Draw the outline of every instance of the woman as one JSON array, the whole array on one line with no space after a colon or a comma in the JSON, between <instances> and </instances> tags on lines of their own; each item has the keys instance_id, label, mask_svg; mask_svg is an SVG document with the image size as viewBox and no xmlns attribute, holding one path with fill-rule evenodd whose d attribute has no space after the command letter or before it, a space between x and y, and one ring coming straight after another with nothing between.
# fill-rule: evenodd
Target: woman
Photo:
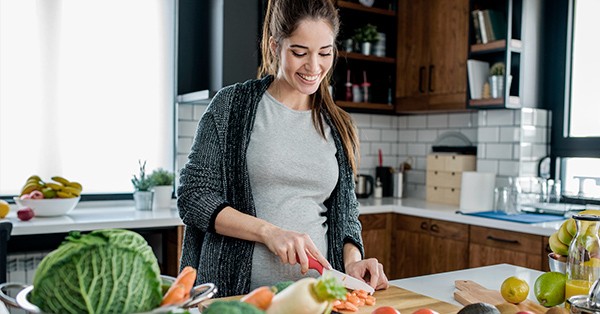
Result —
<instances>
[{"instance_id":1,"label":"woman","mask_svg":"<svg viewBox=\"0 0 600 314\"><path fill-rule=\"evenodd\" d=\"M358 278L362 278L376 289L388 288L388 281L377 259L361 259L364 254L354 184L358 139L350 116L336 106L328 92L328 84L336 54L335 41L339 27L337 12L330 0L270 0L263 30L261 78L226 87L217 93L201 119L187 164L181 172L181 184L178 190L178 208L186 227L181 267L189 265L198 269L198 282L213 282L218 286L220 296L244 294L259 286L270 285L283 280L297 280L308 273L308 255L312 256L326 267L338 269ZM319 275L312 270L310 276Z\"/></svg>"}]
</instances>

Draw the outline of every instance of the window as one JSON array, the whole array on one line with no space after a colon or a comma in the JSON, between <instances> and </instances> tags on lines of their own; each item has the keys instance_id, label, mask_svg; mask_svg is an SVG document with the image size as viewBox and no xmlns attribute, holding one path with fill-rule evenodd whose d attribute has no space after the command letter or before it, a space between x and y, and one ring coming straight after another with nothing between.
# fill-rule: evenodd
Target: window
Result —
<instances>
[{"instance_id":1,"label":"window","mask_svg":"<svg viewBox=\"0 0 600 314\"><path fill-rule=\"evenodd\" d=\"M174 170L174 154L175 110L174 105L175 5L175 0L70 0L56 1L22 0L1 0L0 5L0 196L17 195L28 176L35 174L47 180L52 176L59 175L83 184L85 194L101 195L130 193L134 190L130 180L138 170L138 160L147 160L147 171L159 167Z\"/></svg>"},{"instance_id":2,"label":"window","mask_svg":"<svg viewBox=\"0 0 600 314\"><path fill-rule=\"evenodd\" d=\"M600 69L600 60L596 53L600 47L596 37L597 30L600 29L600 22L594 14L600 7L600 2L593 0L564 0L552 5L553 14L549 15L546 25L550 27L546 39L548 43L545 49L553 51L548 62L556 62L556 64L547 64L546 100L553 112L553 131L551 147L556 172L563 182L563 194L574 199L593 200L600 200L600 105L597 94L598 89L596 76ZM564 16L555 15L559 12L564 12ZM549 26L553 23L559 26Z\"/></svg>"}]
</instances>

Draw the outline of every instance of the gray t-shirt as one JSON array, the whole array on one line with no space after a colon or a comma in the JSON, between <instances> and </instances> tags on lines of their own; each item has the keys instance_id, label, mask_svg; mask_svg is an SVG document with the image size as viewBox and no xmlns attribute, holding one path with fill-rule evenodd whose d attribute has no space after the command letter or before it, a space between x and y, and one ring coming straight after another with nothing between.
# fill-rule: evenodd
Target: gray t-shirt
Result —
<instances>
[{"instance_id":1,"label":"gray t-shirt","mask_svg":"<svg viewBox=\"0 0 600 314\"><path fill-rule=\"evenodd\" d=\"M327 256L327 230L326 219L323 214L326 210L323 203L330 195L338 182L338 164L336 158L336 148L332 138L330 129L324 122L326 141L317 131L312 121L311 111L294 111L281 103L266 92L259 103L247 153L247 162L251 187L256 208L256 216L282 228L308 234L324 256ZM281 281L297 280L303 277L298 264L294 265L285 264L263 244L256 243L252 259L251 289L261 286L274 284ZM319 275L316 271L310 270L308 275L315 277Z\"/></svg>"}]
</instances>

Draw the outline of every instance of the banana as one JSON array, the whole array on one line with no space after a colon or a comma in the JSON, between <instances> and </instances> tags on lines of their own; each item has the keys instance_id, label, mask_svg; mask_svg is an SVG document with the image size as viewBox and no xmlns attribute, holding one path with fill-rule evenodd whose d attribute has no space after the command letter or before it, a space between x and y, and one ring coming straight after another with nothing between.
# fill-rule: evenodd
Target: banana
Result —
<instances>
[{"instance_id":1,"label":"banana","mask_svg":"<svg viewBox=\"0 0 600 314\"><path fill-rule=\"evenodd\" d=\"M52 179L52 180L60 183L64 185L68 185L68 184L70 181L60 176L54 176L50 178Z\"/></svg>"},{"instance_id":2,"label":"banana","mask_svg":"<svg viewBox=\"0 0 600 314\"><path fill-rule=\"evenodd\" d=\"M67 186L63 188L62 191L65 192L72 194L75 196L79 196L81 192L81 190L75 188L70 186Z\"/></svg>"},{"instance_id":3,"label":"banana","mask_svg":"<svg viewBox=\"0 0 600 314\"><path fill-rule=\"evenodd\" d=\"M568 231L567 228L567 224L568 220L564 222L556 233L559 240L559 241L568 246L569 246L573 237Z\"/></svg>"},{"instance_id":4,"label":"banana","mask_svg":"<svg viewBox=\"0 0 600 314\"><path fill-rule=\"evenodd\" d=\"M554 233L550 236L549 241L549 245L552 251L557 254L565 256L569 255L568 254L568 249L569 247L563 243L558 239L558 237L557 233Z\"/></svg>"},{"instance_id":5,"label":"banana","mask_svg":"<svg viewBox=\"0 0 600 314\"><path fill-rule=\"evenodd\" d=\"M82 185L80 183L73 181L72 181L68 183L67 186L75 188L81 191L82 189Z\"/></svg>"},{"instance_id":6,"label":"banana","mask_svg":"<svg viewBox=\"0 0 600 314\"><path fill-rule=\"evenodd\" d=\"M66 187L61 184L54 183L50 182L49 182L45 184L47 185L45 186L52 188L54 190L59 191L64 189Z\"/></svg>"},{"instance_id":7,"label":"banana","mask_svg":"<svg viewBox=\"0 0 600 314\"><path fill-rule=\"evenodd\" d=\"M39 184L33 183L28 183L22 188L20 196L31 193L32 191L37 190L41 190L41 186Z\"/></svg>"},{"instance_id":8,"label":"banana","mask_svg":"<svg viewBox=\"0 0 600 314\"><path fill-rule=\"evenodd\" d=\"M59 198L72 198L76 197L76 196L68 192L62 191L57 191L56 193Z\"/></svg>"},{"instance_id":9,"label":"banana","mask_svg":"<svg viewBox=\"0 0 600 314\"><path fill-rule=\"evenodd\" d=\"M42 178L37 175L31 175L26 181L34 180L36 182L43 181L40 179Z\"/></svg>"},{"instance_id":10,"label":"banana","mask_svg":"<svg viewBox=\"0 0 600 314\"><path fill-rule=\"evenodd\" d=\"M575 236L577 229L575 220L573 218L569 218L564 224L566 224L566 228L568 232L571 236Z\"/></svg>"}]
</instances>

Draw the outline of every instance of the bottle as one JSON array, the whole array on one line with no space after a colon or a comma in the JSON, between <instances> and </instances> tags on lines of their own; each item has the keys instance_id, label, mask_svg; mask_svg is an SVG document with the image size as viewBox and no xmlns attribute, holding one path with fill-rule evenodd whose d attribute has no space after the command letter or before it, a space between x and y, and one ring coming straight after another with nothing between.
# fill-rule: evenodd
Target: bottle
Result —
<instances>
[{"instance_id":1,"label":"bottle","mask_svg":"<svg viewBox=\"0 0 600 314\"><path fill-rule=\"evenodd\" d=\"M377 177L375 186L374 191L374 198L382 198L383 194L383 190L381 181L379 177Z\"/></svg>"},{"instance_id":2,"label":"bottle","mask_svg":"<svg viewBox=\"0 0 600 314\"><path fill-rule=\"evenodd\" d=\"M565 291L565 299L575 295L588 295L592 285L600 276L600 239L598 235L600 224L600 216L592 215L581 215L577 214L572 217L576 221L577 231L569 246L566 268L566 275L567 277Z\"/></svg>"}]
</instances>

